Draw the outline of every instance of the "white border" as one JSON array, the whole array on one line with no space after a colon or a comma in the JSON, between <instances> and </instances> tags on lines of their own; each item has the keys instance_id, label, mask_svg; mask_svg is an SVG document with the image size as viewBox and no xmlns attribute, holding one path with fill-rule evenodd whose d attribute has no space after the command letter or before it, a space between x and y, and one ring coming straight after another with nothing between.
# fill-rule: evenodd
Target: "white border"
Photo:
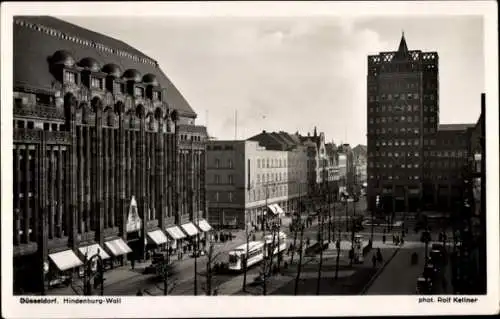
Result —
<instances>
[{"instance_id":1,"label":"white border","mask_svg":"<svg viewBox=\"0 0 500 319\"><path fill-rule=\"evenodd\" d=\"M48 3L3 3L1 14L1 39L2 43L1 66L1 116L2 168L1 172L2 206L2 241L2 285L3 317L20 317L26 318L102 317L106 315L116 317L191 317L204 316L211 317L305 316L370 315L491 314L499 311L499 244L498 209L499 205L498 156L499 152L498 127L498 61L497 12L496 1L391 2L274 2L164 3L129 2L115 3L56 2ZM418 304L416 297L395 296L391 297L384 296L280 297L252 297L250 303L248 297L172 297L161 299L157 297L140 298L124 296L120 305L93 306L89 305L78 306L61 304L56 306L38 305L19 305L19 298L12 297L12 217L10 213L12 209L12 158L10 150L12 140L12 16L21 15L33 15L152 16L294 16L328 15L333 16L365 16L479 15L484 16L485 88L487 103L486 120L487 136L487 182L488 296L481 298L476 304Z\"/></svg>"}]
</instances>

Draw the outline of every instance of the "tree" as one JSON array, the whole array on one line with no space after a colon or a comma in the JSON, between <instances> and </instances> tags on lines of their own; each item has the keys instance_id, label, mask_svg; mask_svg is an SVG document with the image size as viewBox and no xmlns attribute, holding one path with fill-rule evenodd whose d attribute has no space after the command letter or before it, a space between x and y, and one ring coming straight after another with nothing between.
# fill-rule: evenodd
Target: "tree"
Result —
<instances>
[{"instance_id":1,"label":"tree","mask_svg":"<svg viewBox=\"0 0 500 319\"><path fill-rule=\"evenodd\" d=\"M304 239L303 241L304 229L304 225L302 222L301 226L300 243L299 261L296 279L295 284L295 289L294 294L297 295L298 293L298 286L300 278L302 263L303 251L303 247Z\"/></svg>"},{"instance_id":2,"label":"tree","mask_svg":"<svg viewBox=\"0 0 500 319\"><path fill-rule=\"evenodd\" d=\"M319 295L320 290L321 274L323 259L323 248L324 242L323 244L323 239L324 233L323 235L324 223L324 216L321 216L321 222L318 235L319 235L319 240L318 242L320 246L320 257L318 271L317 286L316 295Z\"/></svg>"},{"instance_id":3,"label":"tree","mask_svg":"<svg viewBox=\"0 0 500 319\"><path fill-rule=\"evenodd\" d=\"M244 258L242 258L242 261L244 269L243 285L242 290L245 291L246 291L247 277L248 263L249 247L249 239L250 235L248 232L248 226L245 231L246 241L246 253Z\"/></svg>"},{"instance_id":4,"label":"tree","mask_svg":"<svg viewBox=\"0 0 500 319\"><path fill-rule=\"evenodd\" d=\"M214 254L214 244L210 243L207 255L206 270L204 274L197 274L203 276L204 276L206 280L206 284L204 288L206 295L209 296L213 294L213 285L214 272L213 268L214 264L219 256L221 255L221 252Z\"/></svg>"}]
</instances>

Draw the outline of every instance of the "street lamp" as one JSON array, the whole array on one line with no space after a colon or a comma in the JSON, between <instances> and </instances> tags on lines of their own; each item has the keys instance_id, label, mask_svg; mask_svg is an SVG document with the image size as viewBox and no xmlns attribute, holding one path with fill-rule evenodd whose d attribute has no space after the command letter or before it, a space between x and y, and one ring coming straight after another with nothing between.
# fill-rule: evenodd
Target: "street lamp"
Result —
<instances>
[{"instance_id":1,"label":"street lamp","mask_svg":"<svg viewBox=\"0 0 500 319\"><path fill-rule=\"evenodd\" d=\"M93 277L94 278L97 274L99 276L101 289L100 290L100 295L103 296L104 294L104 275L103 277L104 267L102 258L100 255L100 250L98 247L97 253L92 256L89 259L87 255L88 252L85 253L84 277L84 295L92 295L91 281ZM93 274L92 268L92 264L95 259L97 259L97 263L98 267L97 271ZM97 285L94 285L94 289L95 287Z\"/></svg>"}]
</instances>

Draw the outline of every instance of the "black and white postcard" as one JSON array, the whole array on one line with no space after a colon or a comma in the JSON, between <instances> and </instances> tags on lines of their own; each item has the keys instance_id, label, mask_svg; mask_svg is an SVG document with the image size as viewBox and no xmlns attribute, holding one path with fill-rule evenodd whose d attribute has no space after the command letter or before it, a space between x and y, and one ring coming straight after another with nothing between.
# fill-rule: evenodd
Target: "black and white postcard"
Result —
<instances>
[{"instance_id":1,"label":"black and white postcard","mask_svg":"<svg viewBox=\"0 0 500 319\"><path fill-rule=\"evenodd\" d=\"M4 317L220 317L382 315L494 314L499 312L498 49L497 6L494 1L302 2L147 2L3 3L2 8L2 132L2 294Z\"/></svg>"}]
</instances>

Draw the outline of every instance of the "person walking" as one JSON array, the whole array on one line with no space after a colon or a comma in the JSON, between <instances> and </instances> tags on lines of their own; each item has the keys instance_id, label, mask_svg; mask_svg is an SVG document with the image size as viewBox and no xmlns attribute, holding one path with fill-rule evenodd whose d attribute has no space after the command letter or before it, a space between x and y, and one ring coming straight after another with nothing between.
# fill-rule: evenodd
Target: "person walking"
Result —
<instances>
[{"instance_id":1,"label":"person walking","mask_svg":"<svg viewBox=\"0 0 500 319\"><path fill-rule=\"evenodd\" d=\"M382 256L380 248L378 248L377 251L376 256L377 260L381 263L383 262L383 256Z\"/></svg>"},{"instance_id":2,"label":"person walking","mask_svg":"<svg viewBox=\"0 0 500 319\"><path fill-rule=\"evenodd\" d=\"M382 237L382 241L384 245L386 242L386 235L384 234Z\"/></svg>"},{"instance_id":3,"label":"person walking","mask_svg":"<svg viewBox=\"0 0 500 319\"><path fill-rule=\"evenodd\" d=\"M135 256L132 255L131 258L131 269L134 270L135 270Z\"/></svg>"},{"instance_id":4,"label":"person walking","mask_svg":"<svg viewBox=\"0 0 500 319\"><path fill-rule=\"evenodd\" d=\"M375 254L373 254L372 258L372 262L373 268L376 268L377 260L377 258Z\"/></svg>"}]
</instances>

